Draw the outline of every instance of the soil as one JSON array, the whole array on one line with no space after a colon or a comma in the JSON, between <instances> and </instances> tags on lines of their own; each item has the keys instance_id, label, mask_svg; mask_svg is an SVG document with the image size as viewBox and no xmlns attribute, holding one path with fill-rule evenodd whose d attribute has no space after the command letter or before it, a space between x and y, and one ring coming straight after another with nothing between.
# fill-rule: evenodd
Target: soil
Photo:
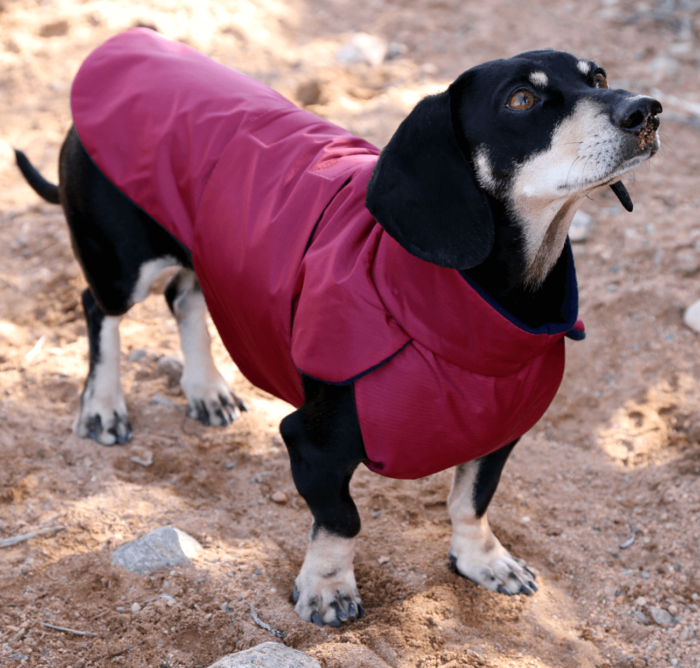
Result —
<instances>
[{"instance_id":1,"label":"soil","mask_svg":"<svg viewBox=\"0 0 700 668\"><path fill-rule=\"evenodd\" d=\"M454 0L290 0L144 1L0 0L0 540L32 531L45 532L0 551L0 663L10 666L208 666L219 657L276 638L253 621L251 605L263 621L287 634L282 641L315 657L326 668L376 667L700 667L700 521L700 395L697 335L683 324L683 310L700 296L698 9L687 0L575 2L556 0L465 2ZM40 201L16 172L10 147L20 147L53 182L61 140L70 124L68 96L72 78L84 57L109 36L137 24L149 25L259 79L307 107L382 147L413 104L477 63L535 48L556 47L602 63L613 86L659 96L665 107L661 122L662 151L625 181L636 208L628 215L610 191L598 194L582 207L596 221L589 241L574 246L587 340L568 344L567 372L559 394L542 421L524 437L507 465L489 516L500 541L539 572L540 591L531 598L492 594L449 572L446 555L450 529L445 503L451 479L449 471L415 481L392 481L358 469L351 487L364 521L356 563L366 617L339 629L318 628L297 619L290 600L293 580L303 558L310 515L294 488L277 425L291 407L254 388L241 376L216 338L214 352L222 372L253 409L228 428L207 428L187 417L184 396L156 361L178 352L177 331L161 295L132 308L122 325L123 381L135 438L123 447L104 448L70 433L86 368L87 342L79 296L84 287L60 209ZM173 525L197 538L205 548L191 566L134 576L109 561L115 547L162 525ZM334 54L359 31L394 43L393 58L377 65L339 63ZM50 624L90 633L82 636L41 625Z\"/></svg>"}]
</instances>

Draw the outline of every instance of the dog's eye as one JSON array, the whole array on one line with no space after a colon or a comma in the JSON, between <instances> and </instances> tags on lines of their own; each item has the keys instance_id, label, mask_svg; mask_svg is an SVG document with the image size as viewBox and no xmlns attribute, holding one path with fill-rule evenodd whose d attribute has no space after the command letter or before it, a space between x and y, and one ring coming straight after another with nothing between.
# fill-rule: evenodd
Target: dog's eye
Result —
<instances>
[{"instance_id":1,"label":"dog's eye","mask_svg":"<svg viewBox=\"0 0 700 668\"><path fill-rule=\"evenodd\" d=\"M595 87L600 89L604 89L608 88L608 83L605 75L601 73L597 73L593 78L593 82Z\"/></svg>"},{"instance_id":2,"label":"dog's eye","mask_svg":"<svg viewBox=\"0 0 700 668\"><path fill-rule=\"evenodd\" d=\"M535 102L535 96L529 91L524 89L516 92L510 99L508 103L509 107L515 110L525 110L531 108Z\"/></svg>"}]
</instances>

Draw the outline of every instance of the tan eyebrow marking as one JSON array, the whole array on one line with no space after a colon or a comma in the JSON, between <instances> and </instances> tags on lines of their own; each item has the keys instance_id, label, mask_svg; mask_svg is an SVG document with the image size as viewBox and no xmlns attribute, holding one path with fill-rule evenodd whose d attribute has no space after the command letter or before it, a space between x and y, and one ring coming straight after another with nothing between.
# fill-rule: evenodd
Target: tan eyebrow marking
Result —
<instances>
[{"instance_id":1,"label":"tan eyebrow marking","mask_svg":"<svg viewBox=\"0 0 700 668\"><path fill-rule=\"evenodd\" d=\"M532 83L536 86L542 87L546 87L548 84L548 77L544 72L540 71L535 71L530 74L529 78Z\"/></svg>"}]
</instances>

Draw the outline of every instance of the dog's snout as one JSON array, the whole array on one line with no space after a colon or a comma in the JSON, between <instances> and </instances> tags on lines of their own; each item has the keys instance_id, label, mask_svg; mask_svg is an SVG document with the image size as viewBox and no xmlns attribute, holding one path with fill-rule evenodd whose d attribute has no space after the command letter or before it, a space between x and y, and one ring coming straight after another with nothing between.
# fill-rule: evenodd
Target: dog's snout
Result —
<instances>
[{"instance_id":1,"label":"dog's snout","mask_svg":"<svg viewBox=\"0 0 700 668\"><path fill-rule=\"evenodd\" d=\"M628 132L639 135L650 128L654 131L659 127L659 123L658 114L663 111L661 103L656 99L648 97L636 97L631 100L627 100L623 107L617 110L615 115L615 119L619 127Z\"/></svg>"}]
</instances>

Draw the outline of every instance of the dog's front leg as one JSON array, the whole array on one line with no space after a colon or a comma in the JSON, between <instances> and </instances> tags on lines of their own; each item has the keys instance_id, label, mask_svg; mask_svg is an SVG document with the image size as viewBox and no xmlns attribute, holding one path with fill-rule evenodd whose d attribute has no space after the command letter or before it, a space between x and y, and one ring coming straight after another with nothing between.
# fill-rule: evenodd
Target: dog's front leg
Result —
<instances>
[{"instance_id":1,"label":"dog's front leg","mask_svg":"<svg viewBox=\"0 0 700 668\"><path fill-rule=\"evenodd\" d=\"M305 404L282 421L281 432L289 452L292 473L297 489L310 508L314 520L308 539L307 553L294 587L295 610L301 618L319 625L339 626L341 622L362 617L363 611L354 576L353 561L356 537L360 529L360 516L349 492L350 479L358 464L366 458L354 401L353 385L334 386L304 376Z\"/></svg>"},{"instance_id":2,"label":"dog's front leg","mask_svg":"<svg viewBox=\"0 0 700 668\"><path fill-rule=\"evenodd\" d=\"M452 486L448 499L448 511L454 528L449 553L450 564L455 572L491 590L510 595L521 593L530 595L539 588L534 582L535 574L523 560L514 557L503 547L490 528L486 515L486 511L500 479L502 469L516 441L500 450L480 459L456 467Z\"/></svg>"}]
</instances>

